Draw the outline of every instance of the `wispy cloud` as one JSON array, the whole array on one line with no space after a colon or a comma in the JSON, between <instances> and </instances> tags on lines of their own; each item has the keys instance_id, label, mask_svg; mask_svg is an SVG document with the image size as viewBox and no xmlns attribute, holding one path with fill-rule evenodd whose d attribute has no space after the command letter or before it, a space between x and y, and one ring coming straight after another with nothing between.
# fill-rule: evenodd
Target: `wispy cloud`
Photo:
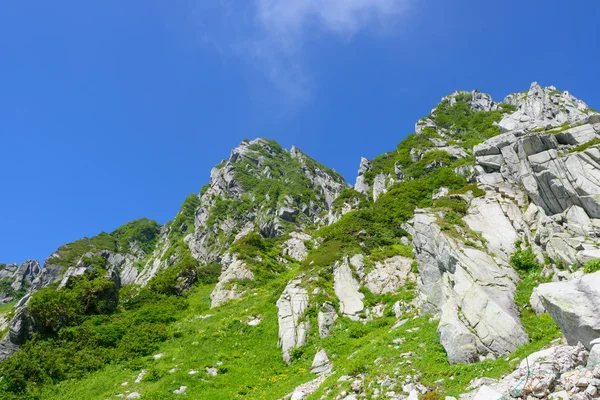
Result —
<instances>
[{"instance_id":1,"label":"wispy cloud","mask_svg":"<svg viewBox=\"0 0 600 400\"><path fill-rule=\"evenodd\" d=\"M230 22L229 27L237 33L227 36L229 40L233 40L232 47L240 57L249 63L287 97L295 101L305 101L310 97L312 82L304 61L304 55L307 49L308 38L324 34L350 41L353 36L363 30L384 28L394 26L406 12L411 0L252 0L250 7L235 6L239 3L228 0L219 0L222 11ZM240 24L247 28L240 31Z\"/></svg>"}]
</instances>

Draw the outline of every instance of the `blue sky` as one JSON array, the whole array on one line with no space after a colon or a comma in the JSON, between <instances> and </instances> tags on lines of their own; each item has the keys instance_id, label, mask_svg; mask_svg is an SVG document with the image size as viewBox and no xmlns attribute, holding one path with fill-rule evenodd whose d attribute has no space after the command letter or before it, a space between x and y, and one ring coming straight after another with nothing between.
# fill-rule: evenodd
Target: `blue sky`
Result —
<instances>
[{"instance_id":1,"label":"blue sky","mask_svg":"<svg viewBox=\"0 0 600 400\"><path fill-rule=\"evenodd\" d=\"M289 148L293 144L354 182L361 155L371 158L396 146L444 95L458 89L479 89L500 100L510 92L526 90L534 80L566 90L600 110L600 93L598 84L600 7L596 1L577 1L381 0L158 0L50 1L3 2L0 11L0 262L20 262L28 258L43 260L61 244L109 230L135 218L148 217L163 223L175 216L183 199L208 181L210 169L244 138L269 137Z\"/></svg>"}]
</instances>

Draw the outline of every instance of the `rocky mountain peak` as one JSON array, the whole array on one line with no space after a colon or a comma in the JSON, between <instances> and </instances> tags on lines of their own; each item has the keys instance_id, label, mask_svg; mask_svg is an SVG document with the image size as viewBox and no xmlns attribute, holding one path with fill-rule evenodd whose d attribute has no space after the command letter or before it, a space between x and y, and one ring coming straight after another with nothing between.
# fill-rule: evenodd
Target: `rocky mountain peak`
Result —
<instances>
[{"instance_id":1,"label":"rocky mountain peak","mask_svg":"<svg viewBox=\"0 0 600 400\"><path fill-rule=\"evenodd\" d=\"M532 82L529 91L510 94L504 99L503 103L514 106L518 109L514 113L505 116L499 123L500 128L504 131L510 131L519 129L532 130L542 128L549 128L559 126L565 124L574 125L596 112L588 107L586 103L576 98L567 91L562 92L558 90L553 86L543 87L536 82Z\"/></svg>"},{"instance_id":2,"label":"rocky mountain peak","mask_svg":"<svg viewBox=\"0 0 600 400\"><path fill-rule=\"evenodd\" d=\"M195 233L189 243L193 255L201 260L213 260L234 237L240 238L255 230L265 237L274 237L293 230L297 227L316 223L346 186L343 176L319 163L294 146L289 152L274 141L260 138L251 141L245 140L239 146L232 150L230 158L211 170L211 181L200 194L200 206L196 214Z\"/></svg>"}]
</instances>

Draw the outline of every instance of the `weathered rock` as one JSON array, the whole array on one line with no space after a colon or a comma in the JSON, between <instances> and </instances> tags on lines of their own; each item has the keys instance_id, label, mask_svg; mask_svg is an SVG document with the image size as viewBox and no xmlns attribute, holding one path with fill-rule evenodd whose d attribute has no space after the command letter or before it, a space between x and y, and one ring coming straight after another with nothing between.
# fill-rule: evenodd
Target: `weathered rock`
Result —
<instances>
[{"instance_id":1,"label":"weathered rock","mask_svg":"<svg viewBox=\"0 0 600 400\"><path fill-rule=\"evenodd\" d=\"M41 274L42 270L38 262L33 260L28 260L17 266L16 264L9 264L0 269L0 279L7 279L12 281L11 288L15 291L27 291L35 279Z\"/></svg>"},{"instance_id":2,"label":"weathered rock","mask_svg":"<svg viewBox=\"0 0 600 400\"><path fill-rule=\"evenodd\" d=\"M592 348L590 342L600 336L600 291L600 271L571 281L549 283L540 285L537 289L538 294L546 310L560 327L569 344L574 345L580 342L588 349Z\"/></svg>"},{"instance_id":3,"label":"weathered rock","mask_svg":"<svg viewBox=\"0 0 600 400\"><path fill-rule=\"evenodd\" d=\"M362 301L364 295L359 292L359 283L353 276L352 271L349 265L347 256L342 262L336 262L334 266L334 291L340 302L340 312L344 315L355 320L359 319L358 314L364 310L364 305Z\"/></svg>"},{"instance_id":4,"label":"weathered rock","mask_svg":"<svg viewBox=\"0 0 600 400\"><path fill-rule=\"evenodd\" d=\"M465 246L443 233L437 224L435 216L420 210L416 210L413 225L414 229L413 240L421 278L419 288L422 312L433 312L441 315L438 331L441 342L448 354L450 363L471 362L478 360L478 355L490 353L497 355L503 355L513 351L528 340L520 321L513 298L516 289L515 282L518 278L512 269L500 265L486 253L473 247Z\"/></svg>"},{"instance_id":5,"label":"weathered rock","mask_svg":"<svg viewBox=\"0 0 600 400\"><path fill-rule=\"evenodd\" d=\"M563 399L564 389L568 390L567 399L576 399L588 386L589 378L593 375L593 371L585 368L588 356L587 352L583 346L556 346L528 355L527 360L523 360L515 371L498 381L484 378L470 383L472 387L478 387L483 382L485 386L460 396L461 400L487 399L494 400L499 399L503 396L510 398L535 399ZM488 393L488 397L481 395L482 391ZM588 399L585 395L582 399Z\"/></svg>"},{"instance_id":6,"label":"weathered rock","mask_svg":"<svg viewBox=\"0 0 600 400\"><path fill-rule=\"evenodd\" d=\"M226 256L222 261L222 271L217 284L211 293L211 308L216 307L230 300L240 299L244 292L239 290L236 282L243 280L254 280L254 274L248 268L245 262L238 260L235 254L232 256Z\"/></svg>"},{"instance_id":7,"label":"weathered rock","mask_svg":"<svg viewBox=\"0 0 600 400\"><path fill-rule=\"evenodd\" d=\"M591 367L600 364L600 339L595 339L590 343L591 347L588 360L587 367Z\"/></svg>"},{"instance_id":8,"label":"weathered rock","mask_svg":"<svg viewBox=\"0 0 600 400\"><path fill-rule=\"evenodd\" d=\"M327 373L331 371L332 365L326 352L323 348L316 353L311 366L311 373L320 374Z\"/></svg>"},{"instance_id":9,"label":"weathered rock","mask_svg":"<svg viewBox=\"0 0 600 400\"><path fill-rule=\"evenodd\" d=\"M545 310L544 306L539 296L536 287L533 291L529 301L532 308L536 314L537 315L544 314Z\"/></svg>"},{"instance_id":10,"label":"weathered rock","mask_svg":"<svg viewBox=\"0 0 600 400\"><path fill-rule=\"evenodd\" d=\"M559 94L552 94L557 91L552 87L543 88L536 83L538 82L533 82L527 94L521 93L510 95L504 100L505 103L514 105L518 107L517 111L504 117L498 124L503 130L508 131L516 129L533 129L550 125L558 126L564 123L573 123L579 120L585 119L588 115L584 112L589 110L586 104L582 101L575 98L567 92L563 92Z\"/></svg>"},{"instance_id":11,"label":"weathered rock","mask_svg":"<svg viewBox=\"0 0 600 400\"><path fill-rule=\"evenodd\" d=\"M592 125L588 124L583 124L585 125L578 126L559 133L556 136L557 141L561 144L578 145L586 143L596 138L596 132Z\"/></svg>"},{"instance_id":12,"label":"weathered rock","mask_svg":"<svg viewBox=\"0 0 600 400\"><path fill-rule=\"evenodd\" d=\"M381 294L395 292L409 280L415 281L415 276L411 272L413 260L402 256L396 256L386 259L380 262L376 262L374 267L364 278L365 285L372 293Z\"/></svg>"},{"instance_id":13,"label":"weathered rock","mask_svg":"<svg viewBox=\"0 0 600 400\"><path fill-rule=\"evenodd\" d=\"M322 307L318 314L318 328L320 337L324 338L330 335L330 331L338 317L334 306L331 303L325 302Z\"/></svg>"},{"instance_id":14,"label":"weathered rock","mask_svg":"<svg viewBox=\"0 0 600 400\"><path fill-rule=\"evenodd\" d=\"M279 346L281 346L284 360L289 363L291 361L290 350L296 347L303 346L306 342L306 335L310 326L309 321L304 314L308 305L308 292L301 286L302 282L299 278L289 282L276 304L278 308L279 338Z\"/></svg>"},{"instance_id":15,"label":"weathered rock","mask_svg":"<svg viewBox=\"0 0 600 400\"><path fill-rule=\"evenodd\" d=\"M308 250L306 247L305 242L312 239L311 236L301 232L294 232L290 234L290 239L284 242L282 246L283 252L284 255L288 255L297 261L301 261L305 259L308 254Z\"/></svg>"}]
</instances>

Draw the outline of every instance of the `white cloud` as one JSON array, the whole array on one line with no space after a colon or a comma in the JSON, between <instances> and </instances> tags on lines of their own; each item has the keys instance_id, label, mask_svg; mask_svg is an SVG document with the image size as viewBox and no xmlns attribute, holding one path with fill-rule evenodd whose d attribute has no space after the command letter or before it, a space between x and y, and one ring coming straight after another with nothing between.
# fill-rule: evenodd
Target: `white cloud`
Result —
<instances>
[{"instance_id":1,"label":"white cloud","mask_svg":"<svg viewBox=\"0 0 600 400\"><path fill-rule=\"evenodd\" d=\"M341 36L351 36L360 30L374 24L380 25L392 21L406 10L408 4L408 0L255 0L258 22L268 37L284 46L295 46L300 45L307 30L313 27L322 29Z\"/></svg>"},{"instance_id":2,"label":"white cloud","mask_svg":"<svg viewBox=\"0 0 600 400\"><path fill-rule=\"evenodd\" d=\"M309 72L303 62L303 54L307 49L307 37L324 34L347 40L363 30L384 28L393 26L406 11L411 0L252 0L249 7L234 5L241 4L227 0L220 0L220 4L228 22L228 27L236 32L233 36L233 49L261 73L280 91L295 102L305 100L311 96L311 81ZM240 25L247 27L240 31Z\"/></svg>"}]
</instances>

